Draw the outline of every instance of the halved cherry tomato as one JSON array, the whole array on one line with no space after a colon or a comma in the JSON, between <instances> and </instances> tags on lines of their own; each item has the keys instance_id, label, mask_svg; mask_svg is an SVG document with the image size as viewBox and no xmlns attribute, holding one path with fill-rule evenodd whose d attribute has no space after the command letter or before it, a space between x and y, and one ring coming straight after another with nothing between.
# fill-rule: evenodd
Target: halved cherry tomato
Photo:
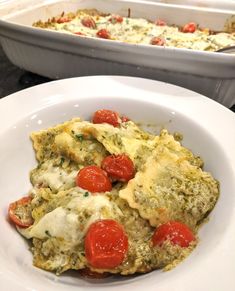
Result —
<instances>
[{"instance_id":1,"label":"halved cherry tomato","mask_svg":"<svg viewBox=\"0 0 235 291\"><path fill-rule=\"evenodd\" d=\"M106 157L102 162L102 163L101 167L108 173L109 177L113 180L117 180L121 181L126 182L133 178L135 174L135 170L134 165L132 161L128 156L124 154L119 154L121 155L111 155Z\"/></svg>"},{"instance_id":2,"label":"halved cherry tomato","mask_svg":"<svg viewBox=\"0 0 235 291\"><path fill-rule=\"evenodd\" d=\"M189 22L191 23L186 24L182 29L183 32L188 33L192 33L196 31L197 25L193 22Z\"/></svg>"},{"instance_id":3,"label":"halved cherry tomato","mask_svg":"<svg viewBox=\"0 0 235 291\"><path fill-rule=\"evenodd\" d=\"M164 241L168 240L174 245L178 245L182 247L188 247L191 242L195 240L195 237L193 233L188 227L188 226L182 223L175 221L170 221L166 223L159 226L155 231L153 235L152 240L154 246L158 245L161 246Z\"/></svg>"},{"instance_id":4,"label":"halved cherry tomato","mask_svg":"<svg viewBox=\"0 0 235 291\"><path fill-rule=\"evenodd\" d=\"M155 24L158 26L166 26L166 22L164 20L158 19L155 21Z\"/></svg>"},{"instance_id":5,"label":"halved cherry tomato","mask_svg":"<svg viewBox=\"0 0 235 291\"><path fill-rule=\"evenodd\" d=\"M116 112L111 110L103 109L95 112L92 119L93 123L98 124L103 123L107 123L113 125L115 127L119 126L120 122L119 114Z\"/></svg>"},{"instance_id":6,"label":"halved cherry tomato","mask_svg":"<svg viewBox=\"0 0 235 291\"><path fill-rule=\"evenodd\" d=\"M85 36L85 34L81 32L75 32L74 34L82 36Z\"/></svg>"},{"instance_id":7,"label":"halved cherry tomato","mask_svg":"<svg viewBox=\"0 0 235 291\"><path fill-rule=\"evenodd\" d=\"M96 35L101 38L108 39L110 38L110 34L107 29L100 29L97 33Z\"/></svg>"},{"instance_id":8,"label":"halved cherry tomato","mask_svg":"<svg viewBox=\"0 0 235 291\"><path fill-rule=\"evenodd\" d=\"M87 232L85 239L85 255L87 260L92 267L97 268L108 269L112 269L120 265L123 261L128 250L128 239L126 234L121 224L120 224L114 220L108 219L97 221L90 225Z\"/></svg>"},{"instance_id":9,"label":"halved cherry tomato","mask_svg":"<svg viewBox=\"0 0 235 291\"><path fill-rule=\"evenodd\" d=\"M61 24L62 23L70 22L72 20L66 17L60 17L57 21L57 23Z\"/></svg>"},{"instance_id":10,"label":"halved cherry tomato","mask_svg":"<svg viewBox=\"0 0 235 291\"><path fill-rule=\"evenodd\" d=\"M110 181L106 172L99 167L94 165L95 166L89 166L85 167L78 172L76 179L76 185L80 187L93 193L96 192L104 192L109 191L112 189L112 185Z\"/></svg>"},{"instance_id":11,"label":"halved cherry tomato","mask_svg":"<svg viewBox=\"0 0 235 291\"><path fill-rule=\"evenodd\" d=\"M159 37L154 37L152 38L150 43L153 45L164 46L165 44L165 40L163 38Z\"/></svg>"},{"instance_id":12,"label":"halved cherry tomato","mask_svg":"<svg viewBox=\"0 0 235 291\"><path fill-rule=\"evenodd\" d=\"M96 24L93 18L88 16L84 17L81 21L81 23L84 24L82 25L86 27L95 29L96 28Z\"/></svg>"},{"instance_id":13,"label":"halved cherry tomato","mask_svg":"<svg viewBox=\"0 0 235 291\"><path fill-rule=\"evenodd\" d=\"M26 197L24 197L10 204L8 208L8 215L11 221L18 226L24 228L26 228L32 225L33 223L33 218L32 218L30 209L28 207L32 199L32 197L28 196Z\"/></svg>"},{"instance_id":14,"label":"halved cherry tomato","mask_svg":"<svg viewBox=\"0 0 235 291\"><path fill-rule=\"evenodd\" d=\"M123 17L119 15L112 15L109 19L110 22L114 24L117 23L122 23L123 21Z\"/></svg>"}]
</instances>

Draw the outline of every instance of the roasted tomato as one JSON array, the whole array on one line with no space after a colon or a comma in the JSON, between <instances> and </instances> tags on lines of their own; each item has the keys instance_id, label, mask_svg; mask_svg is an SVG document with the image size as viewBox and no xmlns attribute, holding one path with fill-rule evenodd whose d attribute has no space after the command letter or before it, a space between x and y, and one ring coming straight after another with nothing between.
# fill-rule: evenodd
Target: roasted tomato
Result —
<instances>
[{"instance_id":1,"label":"roasted tomato","mask_svg":"<svg viewBox=\"0 0 235 291\"><path fill-rule=\"evenodd\" d=\"M96 192L102 192L111 191L112 187L112 185L109 178L108 177L107 173L99 167L94 165L95 166L89 166L85 167L78 172L76 179L76 185L80 187L93 193Z\"/></svg>"},{"instance_id":2,"label":"roasted tomato","mask_svg":"<svg viewBox=\"0 0 235 291\"><path fill-rule=\"evenodd\" d=\"M159 245L160 247L164 241L168 240L174 245L178 245L182 247L188 247L190 243L196 239L193 233L188 227L188 226L180 222L174 221L170 221L166 223L159 226L155 231L152 237L152 242L154 246Z\"/></svg>"},{"instance_id":3,"label":"roasted tomato","mask_svg":"<svg viewBox=\"0 0 235 291\"><path fill-rule=\"evenodd\" d=\"M150 42L152 45L163 46L165 45L165 40L163 38L159 37L154 37L150 40L152 41Z\"/></svg>"},{"instance_id":4,"label":"roasted tomato","mask_svg":"<svg viewBox=\"0 0 235 291\"><path fill-rule=\"evenodd\" d=\"M30 207L29 206L32 199L32 197L28 196L26 197L24 197L10 204L8 210L8 215L11 221L16 225L23 228L26 228L32 225L33 223L33 219L31 215Z\"/></svg>"},{"instance_id":5,"label":"roasted tomato","mask_svg":"<svg viewBox=\"0 0 235 291\"><path fill-rule=\"evenodd\" d=\"M74 34L82 36L86 36L84 33L80 32L75 32Z\"/></svg>"},{"instance_id":6,"label":"roasted tomato","mask_svg":"<svg viewBox=\"0 0 235 291\"><path fill-rule=\"evenodd\" d=\"M85 238L85 255L87 260L91 266L95 268L108 269L112 269L120 265L124 260L126 254L128 250L128 239L123 227L119 223L114 220L108 219L97 221L90 225Z\"/></svg>"},{"instance_id":7,"label":"roasted tomato","mask_svg":"<svg viewBox=\"0 0 235 291\"><path fill-rule=\"evenodd\" d=\"M94 29L96 28L96 24L93 18L88 16L84 17L81 21L82 25L86 27Z\"/></svg>"},{"instance_id":8,"label":"roasted tomato","mask_svg":"<svg viewBox=\"0 0 235 291\"><path fill-rule=\"evenodd\" d=\"M103 123L107 123L113 125L115 127L119 126L120 122L121 121L118 113L114 111L105 109L101 109L103 110L99 110L94 113L92 120L93 123L98 124Z\"/></svg>"},{"instance_id":9,"label":"roasted tomato","mask_svg":"<svg viewBox=\"0 0 235 291\"><path fill-rule=\"evenodd\" d=\"M59 24L69 22L72 20L67 17L60 17L56 22Z\"/></svg>"},{"instance_id":10,"label":"roasted tomato","mask_svg":"<svg viewBox=\"0 0 235 291\"><path fill-rule=\"evenodd\" d=\"M101 29L97 32L97 36L101 38L108 39L110 39L110 34L107 29Z\"/></svg>"},{"instance_id":11,"label":"roasted tomato","mask_svg":"<svg viewBox=\"0 0 235 291\"><path fill-rule=\"evenodd\" d=\"M186 24L182 29L183 32L188 33L194 33L196 31L197 25L193 22L189 22L191 23Z\"/></svg>"},{"instance_id":12,"label":"roasted tomato","mask_svg":"<svg viewBox=\"0 0 235 291\"><path fill-rule=\"evenodd\" d=\"M135 174L135 170L134 165L132 161L128 156L124 154L119 154L121 155L112 155L108 156L102 161L102 165L101 166L108 174L110 178L114 181L117 181L115 180L126 182L133 178Z\"/></svg>"},{"instance_id":13,"label":"roasted tomato","mask_svg":"<svg viewBox=\"0 0 235 291\"><path fill-rule=\"evenodd\" d=\"M158 19L155 21L155 24L158 26L166 26L166 22L164 20Z\"/></svg>"},{"instance_id":14,"label":"roasted tomato","mask_svg":"<svg viewBox=\"0 0 235 291\"><path fill-rule=\"evenodd\" d=\"M110 22L114 24L117 23L122 23L123 21L123 17L119 15L112 15L109 19Z\"/></svg>"}]
</instances>

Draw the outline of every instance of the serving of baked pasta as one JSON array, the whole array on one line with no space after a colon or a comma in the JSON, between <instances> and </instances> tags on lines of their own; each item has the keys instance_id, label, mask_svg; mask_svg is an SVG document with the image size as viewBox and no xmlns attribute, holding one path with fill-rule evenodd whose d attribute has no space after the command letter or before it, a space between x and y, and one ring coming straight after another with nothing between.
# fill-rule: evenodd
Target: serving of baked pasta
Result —
<instances>
[{"instance_id":1,"label":"serving of baked pasta","mask_svg":"<svg viewBox=\"0 0 235 291\"><path fill-rule=\"evenodd\" d=\"M76 118L44 130L32 133L31 138L38 164L30 173L32 188L26 196L9 205L8 216L21 235L29 241L33 257L33 265L42 269L54 272L58 275L68 270L87 270L93 274L117 274L126 275L149 272L155 269L170 270L191 253L198 243L198 230L214 207L219 196L219 183L210 173L203 170L203 160L182 145L178 135L171 134L164 128L159 135L152 134L142 129L134 122L114 111L103 109L95 112L90 122Z\"/></svg>"},{"instance_id":2,"label":"serving of baked pasta","mask_svg":"<svg viewBox=\"0 0 235 291\"><path fill-rule=\"evenodd\" d=\"M142 18L134 18L129 15L125 17L120 15L109 13L103 13L95 9L85 9L65 14L64 12L60 15L51 18L46 21L36 21L32 26L44 29L56 31L62 33L72 34L81 37L90 37L113 40L127 43L157 46L183 48L204 51L216 51L222 48L235 44L235 36L234 31L219 31L221 32L212 31L206 27L200 27L196 22L189 22L182 26L174 25L156 17L156 21L152 21Z\"/></svg>"}]
</instances>

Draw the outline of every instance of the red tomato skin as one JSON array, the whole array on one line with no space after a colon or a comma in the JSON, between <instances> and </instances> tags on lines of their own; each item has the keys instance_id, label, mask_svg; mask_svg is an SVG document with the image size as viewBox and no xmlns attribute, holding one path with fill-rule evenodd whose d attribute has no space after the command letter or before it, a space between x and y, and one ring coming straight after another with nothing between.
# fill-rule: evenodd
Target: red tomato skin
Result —
<instances>
[{"instance_id":1,"label":"red tomato skin","mask_svg":"<svg viewBox=\"0 0 235 291\"><path fill-rule=\"evenodd\" d=\"M128 156L124 154L119 154L121 155L111 155L106 157L102 162L101 167L108 173L109 177L113 180L117 180L119 181L126 182L133 178L135 174L135 170L134 165L132 161Z\"/></svg>"},{"instance_id":2,"label":"red tomato skin","mask_svg":"<svg viewBox=\"0 0 235 291\"><path fill-rule=\"evenodd\" d=\"M109 19L110 22L114 24L117 23L122 23L123 21L123 17L119 15L112 15Z\"/></svg>"},{"instance_id":3,"label":"red tomato skin","mask_svg":"<svg viewBox=\"0 0 235 291\"><path fill-rule=\"evenodd\" d=\"M117 112L110 110L105 109L101 109L101 110L96 111L93 116L92 121L94 124L107 123L113 125L115 127L119 126L120 122L119 114Z\"/></svg>"},{"instance_id":4,"label":"red tomato skin","mask_svg":"<svg viewBox=\"0 0 235 291\"><path fill-rule=\"evenodd\" d=\"M193 233L188 227L188 226L180 222L176 221L170 221L166 223L161 225L157 228L156 229L152 237L152 240L153 246L159 245L160 247L164 241L168 240L174 245L178 245L182 247L188 247L190 243L196 239Z\"/></svg>"},{"instance_id":5,"label":"red tomato skin","mask_svg":"<svg viewBox=\"0 0 235 291\"><path fill-rule=\"evenodd\" d=\"M106 30L108 29L101 29L97 32L96 36L97 35L99 38L110 39L110 33Z\"/></svg>"},{"instance_id":6,"label":"red tomato skin","mask_svg":"<svg viewBox=\"0 0 235 291\"><path fill-rule=\"evenodd\" d=\"M112 187L112 185L110 181L106 172L99 167L94 165L93 166L89 166L85 167L78 172L76 179L76 185L81 188L87 190L92 193L98 192L102 192L111 191Z\"/></svg>"},{"instance_id":7,"label":"red tomato skin","mask_svg":"<svg viewBox=\"0 0 235 291\"><path fill-rule=\"evenodd\" d=\"M158 19L155 21L155 24L158 26L166 26L166 22L164 20Z\"/></svg>"},{"instance_id":8,"label":"red tomato skin","mask_svg":"<svg viewBox=\"0 0 235 291\"><path fill-rule=\"evenodd\" d=\"M151 39L151 43L152 45L163 46L165 45L165 40L162 38L158 37L154 37Z\"/></svg>"},{"instance_id":9,"label":"red tomato skin","mask_svg":"<svg viewBox=\"0 0 235 291\"><path fill-rule=\"evenodd\" d=\"M69 18L65 17L60 17L57 21L57 23L61 24L62 23L70 22L71 20Z\"/></svg>"},{"instance_id":10,"label":"red tomato skin","mask_svg":"<svg viewBox=\"0 0 235 291\"><path fill-rule=\"evenodd\" d=\"M16 225L22 228L27 228L33 224L33 220L31 219L28 220L28 222L24 222L19 219L14 213L14 212L18 205L24 206L30 203L33 197L27 196L9 204L8 211L8 216L11 221Z\"/></svg>"},{"instance_id":11,"label":"red tomato skin","mask_svg":"<svg viewBox=\"0 0 235 291\"><path fill-rule=\"evenodd\" d=\"M86 36L84 33L80 32L75 32L74 34L82 36Z\"/></svg>"},{"instance_id":12,"label":"red tomato skin","mask_svg":"<svg viewBox=\"0 0 235 291\"><path fill-rule=\"evenodd\" d=\"M197 25L193 22L191 22L187 24L183 27L182 31L185 33L194 33L196 31Z\"/></svg>"},{"instance_id":13,"label":"red tomato skin","mask_svg":"<svg viewBox=\"0 0 235 291\"><path fill-rule=\"evenodd\" d=\"M126 254L128 250L128 239L123 227L119 223L114 220L107 219L97 221L90 225L85 238L85 255L87 260L91 266L95 268L106 269L112 269L118 266L122 263L125 258Z\"/></svg>"},{"instance_id":14,"label":"red tomato skin","mask_svg":"<svg viewBox=\"0 0 235 291\"><path fill-rule=\"evenodd\" d=\"M86 27L95 29L96 28L96 24L93 18L88 16L84 17L81 21L82 25Z\"/></svg>"}]
</instances>

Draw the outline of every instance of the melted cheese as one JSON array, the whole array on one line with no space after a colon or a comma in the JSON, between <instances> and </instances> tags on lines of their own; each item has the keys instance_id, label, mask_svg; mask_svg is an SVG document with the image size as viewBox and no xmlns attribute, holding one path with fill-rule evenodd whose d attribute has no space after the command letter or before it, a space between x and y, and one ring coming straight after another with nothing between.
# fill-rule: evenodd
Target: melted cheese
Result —
<instances>
[{"instance_id":1,"label":"melted cheese","mask_svg":"<svg viewBox=\"0 0 235 291\"><path fill-rule=\"evenodd\" d=\"M78 243L84 236L89 226L96 220L108 218L115 218L116 214L122 215L121 210L109 200L107 196L101 195L92 195L86 192L88 196L84 196L80 188L77 188L69 193L72 197L68 204L56 208L42 217L36 224L25 230L20 231L25 237L29 238L36 237L34 238L44 239L50 237L62 238L67 241L72 245Z\"/></svg>"},{"instance_id":2,"label":"melted cheese","mask_svg":"<svg viewBox=\"0 0 235 291\"><path fill-rule=\"evenodd\" d=\"M67 189L71 188L75 186L75 178L77 174L78 171L73 171L69 173L62 169L63 168L52 166L54 165L48 165L50 166L44 170L46 171L41 171L37 172L34 176L34 184L38 184L38 185L42 184L45 187L49 187L53 191L57 191L62 187L64 188L62 189Z\"/></svg>"},{"instance_id":3,"label":"melted cheese","mask_svg":"<svg viewBox=\"0 0 235 291\"><path fill-rule=\"evenodd\" d=\"M97 10L97 15L94 15L94 10L92 10L92 16L89 15L89 11L81 11L81 10L72 16L70 22L59 23L56 21L60 18L54 18L44 23L39 21L33 25L43 28L52 29L64 33L76 34L78 33L83 36L93 37L97 37L97 32L102 29L107 30L110 35L110 39L113 40L130 43L150 45L152 43L152 39L158 37L164 40L164 47L170 47L185 48L197 50L203 50L214 51L225 46L235 44L235 37L233 34L225 33L220 34L218 33L212 35L208 29L196 29L196 31L192 33L185 33L181 31L181 28L174 25L165 25L161 26L142 18L123 17L123 22L118 22L110 20L111 15L101 15ZM96 25L92 27L83 26L82 20L85 17L91 17Z\"/></svg>"}]
</instances>

